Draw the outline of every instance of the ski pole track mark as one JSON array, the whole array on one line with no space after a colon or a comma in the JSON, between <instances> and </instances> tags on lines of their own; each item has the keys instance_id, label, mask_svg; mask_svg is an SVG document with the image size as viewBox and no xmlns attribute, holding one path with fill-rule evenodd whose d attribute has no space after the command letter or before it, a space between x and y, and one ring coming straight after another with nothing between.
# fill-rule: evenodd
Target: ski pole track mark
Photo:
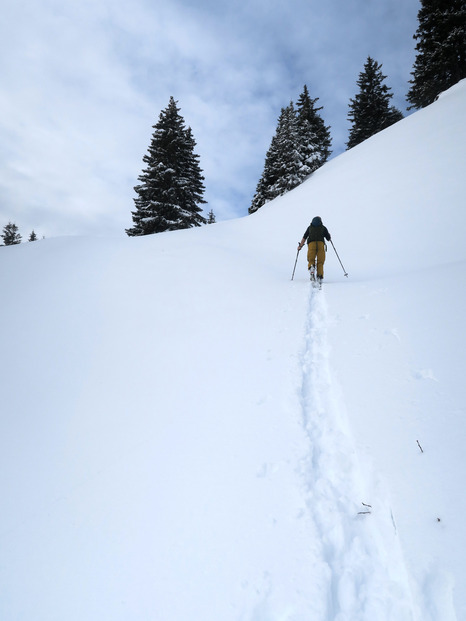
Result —
<instances>
[{"instance_id":1,"label":"ski pole track mark","mask_svg":"<svg viewBox=\"0 0 466 621\"><path fill-rule=\"evenodd\" d=\"M369 497L366 483L362 474L350 431L343 401L332 379L329 348L327 340L328 313L324 292L310 287L309 311L302 357L303 372L301 393L302 421L309 444L309 452L302 469L307 509L320 539L319 555L327 570L325 578L326 593L322 595L327 612L326 619L336 621L412 621L417 620L408 584L408 580L388 501L382 498L378 505L372 500L371 515L360 515L361 500Z\"/></svg>"}]
</instances>

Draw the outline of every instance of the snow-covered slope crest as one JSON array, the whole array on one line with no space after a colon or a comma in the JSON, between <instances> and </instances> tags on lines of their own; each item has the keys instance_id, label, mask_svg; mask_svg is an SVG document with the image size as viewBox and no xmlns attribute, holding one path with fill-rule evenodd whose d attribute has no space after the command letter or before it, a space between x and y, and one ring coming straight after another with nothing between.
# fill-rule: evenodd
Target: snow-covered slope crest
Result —
<instances>
[{"instance_id":1,"label":"snow-covered slope crest","mask_svg":"<svg viewBox=\"0 0 466 621\"><path fill-rule=\"evenodd\" d=\"M439 101L324 166L303 185L246 218L197 229L136 239L54 239L0 249L0 324L2 400L0 414L0 616L2 620L171 621L462 621L466 620L464 499L465 461L464 317L466 313L464 229L466 88L463 83L443 95ZM294 281L290 280L298 242L311 217L318 214L325 220L350 278L346 279L331 247L327 258L324 290L315 291L309 287L304 252L300 253Z\"/></svg>"}]
</instances>

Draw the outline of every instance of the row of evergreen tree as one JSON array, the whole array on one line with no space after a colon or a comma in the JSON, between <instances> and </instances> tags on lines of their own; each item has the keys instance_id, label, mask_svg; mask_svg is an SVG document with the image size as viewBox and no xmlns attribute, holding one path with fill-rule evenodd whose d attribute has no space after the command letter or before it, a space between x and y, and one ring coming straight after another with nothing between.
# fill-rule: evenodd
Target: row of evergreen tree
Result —
<instances>
[{"instance_id":1,"label":"row of evergreen tree","mask_svg":"<svg viewBox=\"0 0 466 621\"><path fill-rule=\"evenodd\" d=\"M146 166L139 177L140 184L134 188L137 196L134 200L136 209L132 212L133 226L125 231L130 237L198 226L216 220L211 211L207 221L201 213L204 202L204 181L191 129L186 127L175 100L171 97L168 107L162 112L156 125L148 151L143 160ZM256 212L262 205L294 188L326 162L331 153L330 127L326 126L319 112L324 108L315 106L319 98L311 98L306 84L295 106L293 102L281 110L276 130L266 155L264 169L248 212ZM466 0L421 0L421 8L418 14L419 25L415 35L417 54L413 68L407 100L411 105L408 109L425 107L434 101L439 94L466 77ZM382 73L382 65L369 56L357 82L359 90L349 104L348 119L351 123L347 145L349 149L403 118L403 113L390 103L393 94L384 82L386 78Z\"/></svg>"},{"instance_id":2,"label":"row of evergreen tree","mask_svg":"<svg viewBox=\"0 0 466 621\"><path fill-rule=\"evenodd\" d=\"M212 209L206 218L202 215L205 187L191 128L186 126L175 99L171 97L167 108L160 113L148 151L142 160L146 165L138 179L140 183L136 187L135 209L132 213L133 226L125 231L130 237L200 226L216 222ZM266 155L264 168L248 213L253 213L268 201L293 189L328 160L331 153L330 129L319 114L323 108L315 106L319 98L312 98L306 85L295 106L293 102L281 110L276 130ZM466 77L466 0L421 0L421 8L418 13L418 28L413 38L417 41L415 60L407 100L411 104L408 109L420 109L432 103L438 95ZM393 95L385 82L386 77L382 73L382 65L369 56L357 82L359 90L349 104L348 119L351 123L347 145L348 150L404 117L401 111L389 103ZM5 245L16 245L22 240L16 224L9 222L4 228L1 236ZM28 241L34 241L38 238L33 230Z\"/></svg>"},{"instance_id":3,"label":"row of evergreen tree","mask_svg":"<svg viewBox=\"0 0 466 621\"><path fill-rule=\"evenodd\" d=\"M311 99L306 84L295 109L293 102L281 111L276 131L266 156L265 165L249 210L250 214L258 210L262 205L296 187L312 173L326 162L331 153L331 144L330 127L327 127L319 113L323 108L314 106L319 98ZM390 100L393 96L389 88L384 82L386 78L381 71L382 66L369 56L358 79L359 93L350 101L348 119L352 123L347 144L347 149L351 148L403 118L402 112L390 104Z\"/></svg>"},{"instance_id":4,"label":"row of evergreen tree","mask_svg":"<svg viewBox=\"0 0 466 621\"><path fill-rule=\"evenodd\" d=\"M10 222L4 226L1 236L3 241L3 245L7 246L20 244L22 241L22 237L19 231L18 226L14 223ZM38 238L34 230L33 230L29 236L28 241L36 241Z\"/></svg>"}]
</instances>

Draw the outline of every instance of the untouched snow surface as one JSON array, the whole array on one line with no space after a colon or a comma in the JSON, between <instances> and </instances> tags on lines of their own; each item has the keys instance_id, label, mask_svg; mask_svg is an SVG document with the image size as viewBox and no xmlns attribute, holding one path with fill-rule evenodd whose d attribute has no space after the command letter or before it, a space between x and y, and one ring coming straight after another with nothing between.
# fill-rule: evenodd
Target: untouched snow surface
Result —
<instances>
[{"instance_id":1,"label":"untouched snow surface","mask_svg":"<svg viewBox=\"0 0 466 621\"><path fill-rule=\"evenodd\" d=\"M465 292L466 264L465 233L466 83L460 83L431 105L328 163L301 186L246 218L192 230L140 238L104 239L60 238L0 249L1 322L0 511L0 620L9 621L466 621L466 515ZM314 214L323 217L350 278L346 279L331 246L328 251L323 291L313 290L308 281L304 252L300 253L294 281L290 280L299 239Z\"/></svg>"}]
</instances>

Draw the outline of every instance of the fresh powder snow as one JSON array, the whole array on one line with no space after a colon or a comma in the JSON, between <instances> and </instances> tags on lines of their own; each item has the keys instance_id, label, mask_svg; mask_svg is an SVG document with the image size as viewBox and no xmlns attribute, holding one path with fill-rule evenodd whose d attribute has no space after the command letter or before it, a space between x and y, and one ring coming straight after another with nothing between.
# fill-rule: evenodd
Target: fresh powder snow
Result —
<instances>
[{"instance_id":1,"label":"fresh powder snow","mask_svg":"<svg viewBox=\"0 0 466 621\"><path fill-rule=\"evenodd\" d=\"M10 621L466 621L466 499L466 398L465 376L466 259L465 235L466 81L444 93L437 101L326 164L298 188L266 205L249 217L193 229L138 238L58 238L0 248L1 321L0 492L0 620ZM313 216L322 216L349 277L329 244L322 290L311 288L303 249L291 280L298 242Z\"/></svg>"}]
</instances>

